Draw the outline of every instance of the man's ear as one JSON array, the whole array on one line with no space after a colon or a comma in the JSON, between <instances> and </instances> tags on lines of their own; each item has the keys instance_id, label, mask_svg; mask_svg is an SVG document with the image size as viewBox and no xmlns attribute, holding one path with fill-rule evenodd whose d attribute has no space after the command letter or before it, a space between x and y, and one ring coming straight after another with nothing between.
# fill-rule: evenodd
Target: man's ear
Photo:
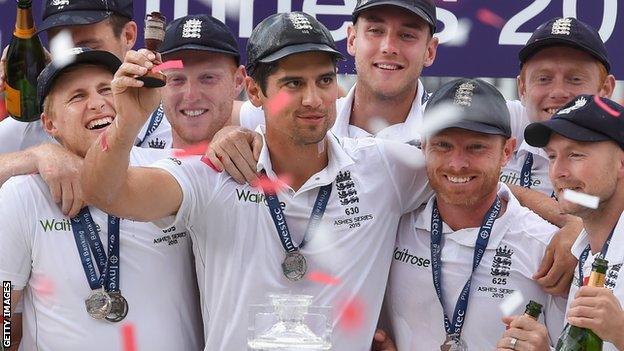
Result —
<instances>
[{"instance_id":1,"label":"man's ear","mask_svg":"<svg viewBox=\"0 0 624 351\"><path fill-rule=\"evenodd\" d=\"M130 21L124 25L124 27L122 31L122 37L121 38L127 50L131 50L134 46L136 42L137 38L137 31L138 31L136 22L132 21Z\"/></svg>"},{"instance_id":2,"label":"man's ear","mask_svg":"<svg viewBox=\"0 0 624 351\"><path fill-rule=\"evenodd\" d=\"M45 113L41 113L41 119L44 131L54 138L57 138L58 134L58 129L55 125L54 122L51 117L44 112Z\"/></svg>"},{"instance_id":3,"label":"man's ear","mask_svg":"<svg viewBox=\"0 0 624 351\"><path fill-rule=\"evenodd\" d=\"M236 69L236 71L234 75L234 97L235 99L239 96L241 92L245 87L245 80L247 76L245 66L241 65Z\"/></svg>"},{"instance_id":4,"label":"man's ear","mask_svg":"<svg viewBox=\"0 0 624 351\"><path fill-rule=\"evenodd\" d=\"M256 81L251 77L248 76L245 78L245 82L247 94L250 101L255 107L262 107L263 102L265 97L260 87Z\"/></svg>"},{"instance_id":5,"label":"man's ear","mask_svg":"<svg viewBox=\"0 0 624 351\"><path fill-rule=\"evenodd\" d=\"M353 24L352 24L348 26L347 31L347 49L348 53L352 56L355 56L356 51L356 47L354 42L356 37L356 33L357 27Z\"/></svg>"}]
</instances>

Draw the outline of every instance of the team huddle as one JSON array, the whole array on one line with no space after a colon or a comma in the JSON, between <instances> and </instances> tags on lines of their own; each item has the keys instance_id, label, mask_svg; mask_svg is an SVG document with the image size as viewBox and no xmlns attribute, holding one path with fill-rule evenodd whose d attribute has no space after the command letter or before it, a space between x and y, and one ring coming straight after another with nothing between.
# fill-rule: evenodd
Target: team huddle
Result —
<instances>
[{"instance_id":1,"label":"team huddle","mask_svg":"<svg viewBox=\"0 0 624 351\"><path fill-rule=\"evenodd\" d=\"M225 24L207 14L188 15L169 22L159 51L133 50L137 36L132 0L105 1L75 0L62 4L46 0L40 29L50 38L69 31L74 43L72 63L47 65L37 81L37 98L43 112L39 121L28 123L7 119L0 123L0 279L10 282L14 350L122 350L120 324L133 323L140 350L247 350L252 307L265 303L270 294L310 295L312 305L330 308L331 350L559 350L558 340L567 324L590 329L604 342L602 350L624 350L624 288L617 283L624 256L624 223L618 223L624 210L624 107L610 99L616 86L608 53L596 29L574 18L555 18L540 25L519 53L518 101L507 101L493 85L479 79L459 78L428 93L419 78L424 67L434 65L438 44L434 0L358 0L347 35L347 52L355 58L356 83L342 98L337 83L337 63L344 58L328 29L313 16L299 11L268 16L252 30L243 64L237 40ZM141 78L160 65L167 84L159 89L146 87ZM604 288L587 283L594 264L607 260ZM581 205L568 196L570 191L598 198L596 206ZM509 315L498 306L520 292L523 300ZM529 300L543 306L539 318L523 313ZM356 327L347 327L354 311L360 317ZM237 100L244 89L249 100Z\"/></svg>"}]
</instances>

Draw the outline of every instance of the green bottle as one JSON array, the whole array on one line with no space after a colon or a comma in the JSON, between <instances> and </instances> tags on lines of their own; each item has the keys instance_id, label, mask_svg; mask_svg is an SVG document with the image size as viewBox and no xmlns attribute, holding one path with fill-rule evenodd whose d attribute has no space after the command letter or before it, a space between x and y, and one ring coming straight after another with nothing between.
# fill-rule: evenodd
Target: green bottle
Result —
<instances>
[{"instance_id":1,"label":"green bottle","mask_svg":"<svg viewBox=\"0 0 624 351\"><path fill-rule=\"evenodd\" d=\"M37 77L47 64L44 50L35 29L32 12L32 0L17 0L17 14L14 34L8 48L6 65L5 98L7 111L15 120L27 122L38 120L41 112L37 100Z\"/></svg>"},{"instance_id":2,"label":"green bottle","mask_svg":"<svg viewBox=\"0 0 624 351\"><path fill-rule=\"evenodd\" d=\"M536 320L538 320L542 312L542 305L532 300L531 299L527 305L526 304L525 314L531 317Z\"/></svg>"},{"instance_id":3,"label":"green bottle","mask_svg":"<svg viewBox=\"0 0 624 351\"><path fill-rule=\"evenodd\" d=\"M557 343L556 350L559 351L601 351L602 349L603 342L592 330L567 324L562 333ZM600 258L596 258L592 266L592 271L587 285L595 287L603 287L604 285L606 273L608 265L608 261Z\"/></svg>"}]
</instances>

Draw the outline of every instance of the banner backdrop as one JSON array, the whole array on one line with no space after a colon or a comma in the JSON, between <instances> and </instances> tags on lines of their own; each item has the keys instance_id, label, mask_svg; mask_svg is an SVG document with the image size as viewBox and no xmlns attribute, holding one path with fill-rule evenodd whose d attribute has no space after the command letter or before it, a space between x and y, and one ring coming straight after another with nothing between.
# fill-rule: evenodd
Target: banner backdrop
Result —
<instances>
[{"instance_id":1,"label":"banner backdrop","mask_svg":"<svg viewBox=\"0 0 624 351\"><path fill-rule=\"evenodd\" d=\"M424 76L515 77L518 72L517 52L538 25L553 17L566 16L576 17L599 29L601 36L606 43L616 79L624 76L624 0L437 0L439 36L441 42L435 64L423 72ZM154 11L160 11L170 20L187 14L208 13L224 21L238 37L240 46L243 52L253 27L266 17L277 12L304 11L316 17L330 29L339 47L349 59L339 65L339 73L355 73L353 59L346 52L346 29L351 20L351 14L357 0L138 0L134 0L135 18L142 32L145 14ZM16 0L0 0L0 43L3 47L8 44L14 27ZM41 22L41 1L34 0L35 22ZM143 46L141 32L137 47ZM73 0L46 0L60 2Z\"/></svg>"}]
</instances>

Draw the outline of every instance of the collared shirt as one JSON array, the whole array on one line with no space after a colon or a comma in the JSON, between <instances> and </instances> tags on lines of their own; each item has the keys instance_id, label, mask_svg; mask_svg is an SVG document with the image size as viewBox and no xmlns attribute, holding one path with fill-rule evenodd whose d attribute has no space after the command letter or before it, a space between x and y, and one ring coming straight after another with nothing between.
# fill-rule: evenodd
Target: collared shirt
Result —
<instances>
[{"instance_id":1,"label":"collared shirt","mask_svg":"<svg viewBox=\"0 0 624 351\"><path fill-rule=\"evenodd\" d=\"M502 200L507 200L507 209L494 223L489 242L481 262L473 276L467 312L461 336L470 350L492 350L505 331L499 306L503 300L516 290L521 291L525 302L512 313L523 314L526 303L531 299L544 305L544 312L540 320L547 325L553 346L563 328L563 316L565 300L546 294L532 277L556 228L519 204L506 185L499 183L498 194ZM428 203L417 210L402 217L395 247L383 314L394 334L395 341L399 350L438 350L445 338L443 311L433 286L430 244L430 234L433 202L432 197ZM470 228L454 231L443 223L441 261L444 310L451 319L459 295L471 272L475 242L480 228Z\"/></svg>"},{"instance_id":2,"label":"collared shirt","mask_svg":"<svg viewBox=\"0 0 624 351\"><path fill-rule=\"evenodd\" d=\"M333 182L333 188L319 231L309 237L301 251L307 260L308 272L318 272L339 279L336 285L326 285L309 279L293 282L284 277L281 266L285 254L262 191L247 184L240 185L224 172L218 174L196 157L160 161L156 165L172 174L182 188L183 198L175 219L167 218L158 222L186 226L195 244L198 279L202 301L207 351L246 350L251 305L270 303L267 297L270 293L304 294L313 296L313 306L328 306L332 308L332 349L362 351L370 348L385 289L393 245L400 216L422 204L431 194L426 176L423 171L424 161L421 151L412 146L366 138L356 140L345 138L339 141L330 131L327 135L328 165L310 178L296 191L289 188L278 194L294 243L301 243L319 188ZM350 302L355 303L356 313L360 314L362 325L354 329L340 322L341 312ZM275 176L266 143L261 151L258 167L265 170L269 177Z\"/></svg>"},{"instance_id":3,"label":"collared shirt","mask_svg":"<svg viewBox=\"0 0 624 351\"><path fill-rule=\"evenodd\" d=\"M420 141L420 136L417 130L422 123L422 117L425 105L429 95L425 90L424 86L419 79L416 97L413 101L408 115L405 122L387 126L372 134L360 128L350 124L351 113L357 84L353 86L345 97L336 100L336 105L337 113L336 120L332 128L332 132L339 137L359 138L364 137L374 137L387 140L392 140L400 142ZM264 124L264 114L263 110L254 106L248 100L242 104L240 112L240 125L245 128L253 130L258 126ZM379 123L384 123L381 119Z\"/></svg>"},{"instance_id":4,"label":"collared shirt","mask_svg":"<svg viewBox=\"0 0 624 351\"><path fill-rule=\"evenodd\" d=\"M521 145L515 150L510 160L501 170L499 181L503 182L509 185L513 185L520 186L520 179L522 170L528 153L532 153L533 163L531 170L531 181L530 188L541 192L551 197L553 189L549 176L549 162L548 157L543 149L531 146L524 140Z\"/></svg>"},{"instance_id":5,"label":"collared shirt","mask_svg":"<svg viewBox=\"0 0 624 351\"><path fill-rule=\"evenodd\" d=\"M84 350L105 351L119 349L123 342L119 327L127 322L135 325L136 338L139 348L149 350L199 350L203 345L198 294L189 235L184 228L178 226L161 229L150 223L142 223L124 219L120 223L120 291L129 303L128 316L120 323L113 323L103 320L96 320L89 316L85 308L85 300L91 292L75 242L70 219L64 216L49 192L48 187L39 175L12 177L0 189L0 281L11 281L15 289L23 291L23 334L20 350ZM131 154L131 165L148 165L170 153L164 151L134 148ZM99 228L100 238L106 251L108 234L107 215L98 209L90 207L93 220Z\"/></svg>"},{"instance_id":6,"label":"collared shirt","mask_svg":"<svg viewBox=\"0 0 624 351\"><path fill-rule=\"evenodd\" d=\"M620 303L624 306L624 285L619 278L620 271L624 262L624 220L622 220L624 214L622 214L616 226L605 259L609 262L606 274L605 287L611 290ZM584 229L573 245L571 250L573 255L578 259L589 243L589 235ZM579 283L578 266L575 270L574 278L569 293L566 314L579 289ZM590 252L583 266L583 276L588 277L590 276L593 263L599 252L594 255ZM604 351L617 351L617 348L611 343L604 341L603 348Z\"/></svg>"}]
</instances>

